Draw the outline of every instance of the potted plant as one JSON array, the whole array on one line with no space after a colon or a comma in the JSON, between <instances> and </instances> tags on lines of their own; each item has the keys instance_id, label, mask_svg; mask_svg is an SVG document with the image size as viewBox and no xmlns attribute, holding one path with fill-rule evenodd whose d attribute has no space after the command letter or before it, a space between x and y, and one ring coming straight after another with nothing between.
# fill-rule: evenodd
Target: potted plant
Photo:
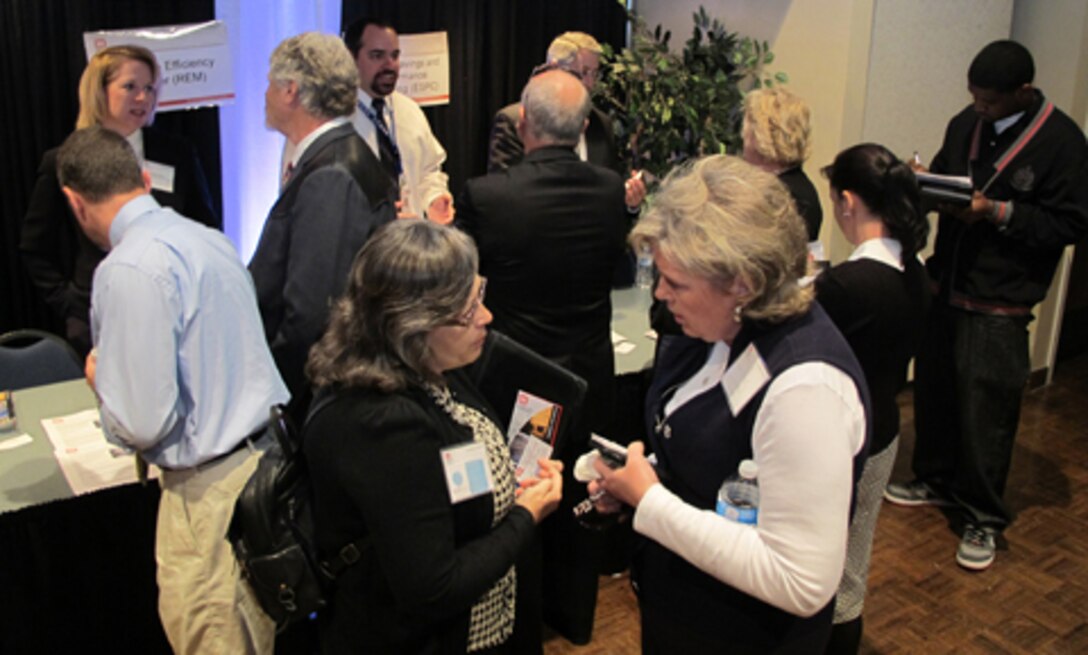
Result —
<instances>
[{"instance_id":1,"label":"potted plant","mask_svg":"<svg viewBox=\"0 0 1088 655\"><path fill-rule=\"evenodd\" d=\"M773 62L774 56L767 43L729 32L718 19L708 17L704 7L694 14L694 31L679 54L671 51L669 45L671 34L659 25L651 32L641 18L632 12L627 13L632 29L631 45L617 52L606 44L601 61L609 72L598 86L596 101L611 115L619 156L631 170L643 170L658 178L686 159L714 153L739 152L741 147L740 126L744 93L749 89L788 81L785 73L765 73L764 67Z\"/></svg>"}]
</instances>

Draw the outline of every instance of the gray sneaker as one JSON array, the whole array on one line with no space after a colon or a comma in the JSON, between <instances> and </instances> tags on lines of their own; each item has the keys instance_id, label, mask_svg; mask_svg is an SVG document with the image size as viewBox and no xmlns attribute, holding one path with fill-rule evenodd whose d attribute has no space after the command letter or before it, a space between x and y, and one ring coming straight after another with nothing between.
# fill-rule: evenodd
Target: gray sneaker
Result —
<instances>
[{"instance_id":1,"label":"gray sneaker","mask_svg":"<svg viewBox=\"0 0 1088 655\"><path fill-rule=\"evenodd\" d=\"M967 525L957 551L956 560L959 565L967 569L977 571L985 570L992 564L995 558L996 547L994 534L984 528L973 525Z\"/></svg>"},{"instance_id":2,"label":"gray sneaker","mask_svg":"<svg viewBox=\"0 0 1088 655\"><path fill-rule=\"evenodd\" d=\"M914 480L909 482L889 483L884 490L884 498L894 504L902 506L920 506L924 505L949 506L953 503L936 492L926 483L918 480Z\"/></svg>"}]
</instances>

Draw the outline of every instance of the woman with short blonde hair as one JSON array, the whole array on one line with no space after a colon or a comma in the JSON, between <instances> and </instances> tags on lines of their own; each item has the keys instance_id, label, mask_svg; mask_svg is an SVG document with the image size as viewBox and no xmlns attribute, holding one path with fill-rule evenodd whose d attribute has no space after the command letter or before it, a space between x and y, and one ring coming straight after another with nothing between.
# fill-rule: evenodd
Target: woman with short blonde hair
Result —
<instances>
[{"instance_id":1,"label":"woman with short blonde hair","mask_svg":"<svg viewBox=\"0 0 1088 655\"><path fill-rule=\"evenodd\" d=\"M639 441L628 447L626 466L615 471L596 461L598 480L589 484L599 511L618 511L620 502L635 508L633 527L639 537L631 578L638 581L643 653L709 652L822 652L831 629L833 599L841 577L854 483L866 455L868 402L864 375L849 347L800 279L806 272L805 230L786 190L773 175L731 156L706 157L671 173L630 238L637 245L649 245L660 273L654 297L666 303L684 334L661 335L654 375L646 400L647 437L657 460L652 465ZM758 465L758 504L742 524L719 492L747 459Z\"/></svg>"},{"instance_id":2,"label":"woman with short blonde hair","mask_svg":"<svg viewBox=\"0 0 1088 655\"><path fill-rule=\"evenodd\" d=\"M823 252L817 241L822 223L822 211L817 191L811 181L803 171L802 166L809 156L811 131L809 107L804 100L781 87L753 90L745 96L742 128L743 156L746 161L778 176L780 181L788 188L806 225L810 249L817 260L824 260Z\"/></svg>"}]
</instances>

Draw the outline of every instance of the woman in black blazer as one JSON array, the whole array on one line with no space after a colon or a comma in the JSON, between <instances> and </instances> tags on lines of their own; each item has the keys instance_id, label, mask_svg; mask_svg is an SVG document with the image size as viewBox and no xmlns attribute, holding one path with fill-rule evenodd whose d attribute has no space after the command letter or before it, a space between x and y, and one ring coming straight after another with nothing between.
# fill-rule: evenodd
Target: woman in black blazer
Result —
<instances>
[{"instance_id":1,"label":"woman in black blazer","mask_svg":"<svg viewBox=\"0 0 1088 655\"><path fill-rule=\"evenodd\" d=\"M834 622L828 653L844 654L857 652L861 636L863 607L873 534L884 487L888 483L898 447L899 413L896 397L907 381L907 365L916 352L930 299L929 281L917 254L926 244L929 226L921 210L917 185L912 170L881 145L863 144L845 150L823 171L829 180L836 222L855 250L848 260L826 271L816 281L817 298L850 345L863 369L870 390L872 407L872 433L869 456L857 485L855 512L850 526L846 566L836 599Z\"/></svg>"},{"instance_id":2,"label":"woman in black blazer","mask_svg":"<svg viewBox=\"0 0 1088 655\"><path fill-rule=\"evenodd\" d=\"M75 129L101 124L127 138L152 177L152 194L161 204L172 208L182 215L219 230L222 223L212 208L206 180L193 146L181 138L149 128L156 107L159 79L158 62L152 52L140 46L109 46L92 57L81 78L79 90L80 110ZM106 254L87 239L77 225L59 186L56 175L56 148L44 153L22 226L19 246L26 269L46 302L56 314L65 320L67 338L84 355L90 348L88 319L90 292L94 269Z\"/></svg>"},{"instance_id":3,"label":"woman in black blazer","mask_svg":"<svg viewBox=\"0 0 1088 655\"><path fill-rule=\"evenodd\" d=\"M486 281L477 275L477 254L470 237L454 229L419 220L387 223L361 248L350 273L345 294L332 309L328 331L311 351L306 371L319 391L304 431L304 449L313 478L316 538L321 556L333 559L346 544L362 541L361 558L337 577L330 604L319 617L323 653L426 653L525 652L512 644L514 621L539 623L540 617L518 615L519 556L531 549L536 525L556 508L562 493L561 463L541 459L539 476L518 489L505 438L483 397L460 369L479 358L492 316L483 302Z\"/></svg>"}]
</instances>

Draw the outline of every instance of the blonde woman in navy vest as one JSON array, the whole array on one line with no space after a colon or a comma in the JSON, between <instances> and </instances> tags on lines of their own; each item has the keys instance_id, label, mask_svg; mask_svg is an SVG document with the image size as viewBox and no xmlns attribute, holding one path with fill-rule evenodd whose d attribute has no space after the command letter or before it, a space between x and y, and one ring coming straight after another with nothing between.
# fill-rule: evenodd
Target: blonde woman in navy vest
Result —
<instances>
[{"instance_id":1,"label":"blonde woman in navy vest","mask_svg":"<svg viewBox=\"0 0 1088 655\"><path fill-rule=\"evenodd\" d=\"M636 248L649 245L661 275L654 294L675 316L684 334L663 337L646 406L647 444L631 444L625 468L614 470L595 464L603 478L589 485L591 493L606 492L598 501L598 511L616 510L621 502L634 508L634 528L639 537L631 574L640 601L643 653L822 652L830 631L834 596L842 574L855 478L865 458L868 396L862 371L848 345L801 281L807 272L806 230L786 189L774 176L731 156L710 156L672 173L630 237ZM758 464L759 506L755 525L735 522L714 512L719 489L747 458ZM656 465L643 455L652 447Z\"/></svg>"}]
</instances>

